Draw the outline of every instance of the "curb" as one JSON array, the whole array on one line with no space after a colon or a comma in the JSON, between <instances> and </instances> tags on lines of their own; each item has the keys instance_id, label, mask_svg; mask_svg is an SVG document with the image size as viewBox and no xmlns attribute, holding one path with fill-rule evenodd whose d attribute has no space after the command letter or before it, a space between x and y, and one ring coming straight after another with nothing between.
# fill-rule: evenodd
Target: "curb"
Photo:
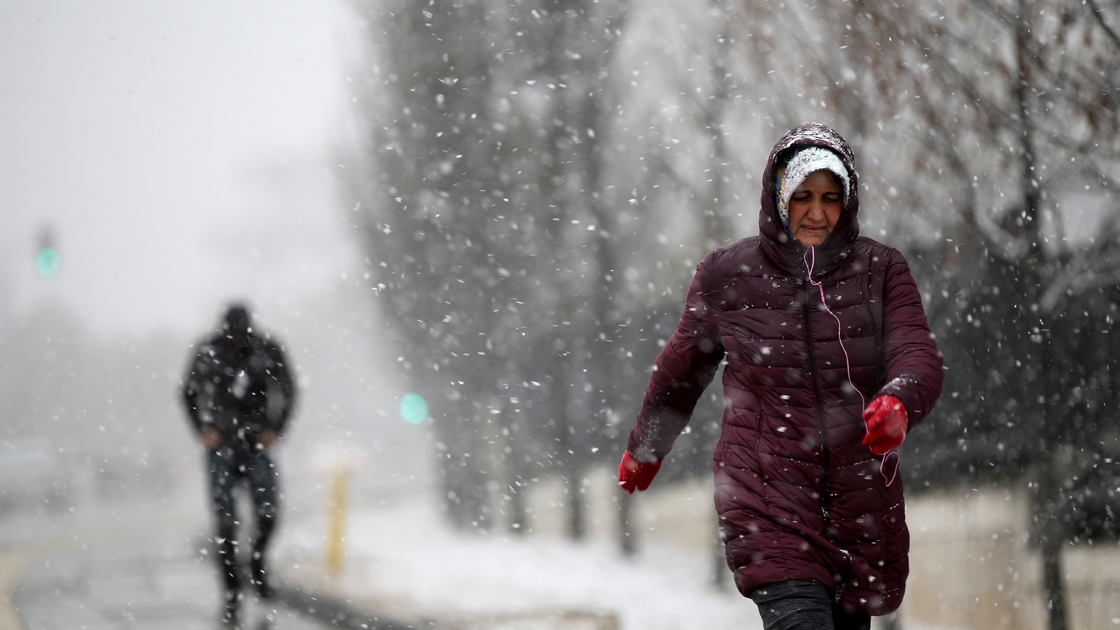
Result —
<instances>
[{"instance_id":1,"label":"curb","mask_svg":"<svg viewBox=\"0 0 1120 630\"><path fill-rule=\"evenodd\" d=\"M434 622L425 620L405 621L371 611L358 609L351 601L327 594L319 593L288 584L275 584L274 589L274 600L296 611L335 627L368 630L412 630L424 628L437 628Z\"/></svg>"},{"instance_id":2,"label":"curb","mask_svg":"<svg viewBox=\"0 0 1120 630\"><path fill-rule=\"evenodd\" d=\"M274 585L274 600L296 611L309 616L334 627L367 630L417 630L421 629L442 630L617 630L621 627L616 614L579 611L559 611L551 612L493 615L471 618L438 620L430 619L403 620L355 606L352 601L335 596L311 591L289 584Z\"/></svg>"}]
</instances>

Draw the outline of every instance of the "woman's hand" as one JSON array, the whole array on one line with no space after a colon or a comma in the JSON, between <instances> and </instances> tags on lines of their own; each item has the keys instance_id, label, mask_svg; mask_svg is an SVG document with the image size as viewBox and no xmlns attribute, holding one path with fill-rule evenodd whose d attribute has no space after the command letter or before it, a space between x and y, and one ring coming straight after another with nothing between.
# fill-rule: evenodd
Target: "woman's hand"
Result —
<instances>
[{"instance_id":1,"label":"woman's hand","mask_svg":"<svg viewBox=\"0 0 1120 630\"><path fill-rule=\"evenodd\" d=\"M873 454L882 455L900 446L904 441L908 425L908 414L901 400L892 395L882 395L872 400L862 414L867 427L867 433L861 443L870 448Z\"/></svg>"},{"instance_id":2,"label":"woman's hand","mask_svg":"<svg viewBox=\"0 0 1120 630\"><path fill-rule=\"evenodd\" d=\"M639 462L631 456L629 452L625 452L619 467L618 483L621 488L631 495L635 490L644 491L648 488L662 465L661 461L650 463Z\"/></svg>"}]
</instances>

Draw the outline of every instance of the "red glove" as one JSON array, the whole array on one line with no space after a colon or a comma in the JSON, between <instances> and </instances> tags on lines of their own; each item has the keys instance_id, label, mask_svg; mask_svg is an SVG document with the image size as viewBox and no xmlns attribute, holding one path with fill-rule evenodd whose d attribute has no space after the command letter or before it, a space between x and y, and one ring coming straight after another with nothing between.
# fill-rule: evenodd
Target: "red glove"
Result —
<instances>
[{"instance_id":1,"label":"red glove","mask_svg":"<svg viewBox=\"0 0 1120 630\"><path fill-rule=\"evenodd\" d=\"M863 412L862 416L866 424L867 433L862 441L876 455L882 455L900 446L904 441L908 425L908 414L901 400L892 395L884 395L874 398Z\"/></svg>"},{"instance_id":2,"label":"red glove","mask_svg":"<svg viewBox=\"0 0 1120 630\"><path fill-rule=\"evenodd\" d=\"M635 490L644 491L649 487L661 467L662 462L649 463L639 462L631 456L629 452L625 452L619 467L618 483L621 488L628 493L632 494Z\"/></svg>"}]
</instances>

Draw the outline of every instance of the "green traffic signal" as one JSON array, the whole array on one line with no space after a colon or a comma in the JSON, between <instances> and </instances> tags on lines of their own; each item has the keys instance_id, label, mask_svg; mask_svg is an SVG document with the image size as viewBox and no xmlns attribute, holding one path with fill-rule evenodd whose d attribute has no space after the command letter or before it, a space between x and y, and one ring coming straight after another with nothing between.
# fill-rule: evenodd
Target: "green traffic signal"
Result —
<instances>
[{"instance_id":1,"label":"green traffic signal","mask_svg":"<svg viewBox=\"0 0 1120 630\"><path fill-rule=\"evenodd\" d=\"M40 247L35 260L35 266L39 275L44 278L50 278L54 276L58 273L60 266L60 257L57 250L52 245L45 245Z\"/></svg>"},{"instance_id":2,"label":"green traffic signal","mask_svg":"<svg viewBox=\"0 0 1120 630\"><path fill-rule=\"evenodd\" d=\"M429 410L426 402L423 397L415 393L408 393L402 399L400 405L400 412L403 419L410 424L422 424L428 417Z\"/></svg>"}]
</instances>

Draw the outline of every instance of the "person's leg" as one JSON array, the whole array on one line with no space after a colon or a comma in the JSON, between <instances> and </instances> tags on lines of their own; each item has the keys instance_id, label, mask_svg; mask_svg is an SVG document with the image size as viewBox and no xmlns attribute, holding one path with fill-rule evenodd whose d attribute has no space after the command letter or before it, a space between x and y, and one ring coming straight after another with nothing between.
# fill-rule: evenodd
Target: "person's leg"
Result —
<instances>
[{"instance_id":1,"label":"person's leg","mask_svg":"<svg viewBox=\"0 0 1120 630\"><path fill-rule=\"evenodd\" d=\"M272 591L267 574L265 557L268 545L276 524L278 513L278 471L270 456L264 451L259 451L253 458L247 470L253 502L255 507L257 531L254 541L251 562L252 579L259 596L266 598L271 597Z\"/></svg>"},{"instance_id":2,"label":"person's leg","mask_svg":"<svg viewBox=\"0 0 1120 630\"><path fill-rule=\"evenodd\" d=\"M240 582L237 564L236 549L236 520L233 490L239 475L232 451L226 447L209 451L208 468L210 483L211 506L213 511L219 569L223 583L227 617L235 617L240 588Z\"/></svg>"},{"instance_id":3,"label":"person's leg","mask_svg":"<svg viewBox=\"0 0 1120 630\"><path fill-rule=\"evenodd\" d=\"M765 630L833 630L833 613L831 597L827 589L819 583L807 580L788 580L756 588L749 593L749 597L757 604Z\"/></svg>"},{"instance_id":4,"label":"person's leg","mask_svg":"<svg viewBox=\"0 0 1120 630\"><path fill-rule=\"evenodd\" d=\"M871 626L871 618L868 614L849 610L839 605L833 604L833 619L835 630L870 630Z\"/></svg>"}]
</instances>

